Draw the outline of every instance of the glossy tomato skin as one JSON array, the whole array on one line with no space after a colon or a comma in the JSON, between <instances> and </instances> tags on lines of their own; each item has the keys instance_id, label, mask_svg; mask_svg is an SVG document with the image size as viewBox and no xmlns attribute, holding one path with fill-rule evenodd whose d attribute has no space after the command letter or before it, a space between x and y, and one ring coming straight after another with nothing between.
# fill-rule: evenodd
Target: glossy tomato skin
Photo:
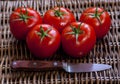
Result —
<instances>
[{"instance_id":1,"label":"glossy tomato skin","mask_svg":"<svg viewBox=\"0 0 120 84\"><path fill-rule=\"evenodd\" d=\"M74 16L72 12L70 10L63 7L60 7L60 12L61 12L64 14L60 17L55 16L55 10L59 10L59 7L55 7L55 8L49 10L44 14L43 21L44 23L49 24L53 26L61 33L64 28L72 22L75 22L76 21Z\"/></svg>"},{"instance_id":2,"label":"glossy tomato skin","mask_svg":"<svg viewBox=\"0 0 120 84\"><path fill-rule=\"evenodd\" d=\"M82 24L79 22L75 22L71 23L71 25L77 27L77 29L80 24L81 24L81 25L80 29L84 32L78 35L78 40L76 43L75 35L73 34L69 34L69 32L72 32L72 28L69 26L68 26L63 30L62 35L61 37L63 50L70 56L77 58L83 57L84 56L88 53L90 52L90 51L94 46L96 42L96 37L95 32L92 26L88 25L89 24L83 23Z\"/></svg>"},{"instance_id":3,"label":"glossy tomato skin","mask_svg":"<svg viewBox=\"0 0 120 84\"><path fill-rule=\"evenodd\" d=\"M31 8L19 7L21 8L18 8L12 12L12 14L10 16L10 29L15 38L19 40L25 40L27 34L29 30L35 26L35 25L40 24L42 23L42 19L39 13L35 10L34 10ZM26 21L27 22L23 21L23 19L21 20L22 15L20 18L20 14L24 15L22 14L26 15L27 19L26 17Z\"/></svg>"},{"instance_id":4,"label":"glossy tomato skin","mask_svg":"<svg viewBox=\"0 0 120 84\"><path fill-rule=\"evenodd\" d=\"M39 58L43 58L41 59L51 57L56 51L59 47L60 45L60 35L58 31L56 29L49 25L45 24L41 24L41 25L36 25L28 34L26 40L27 45L29 49L33 55ZM41 42L41 38L42 40L41 36L40 36L35 32L39 32L40 30L40 26L42 27L44 31L47 31L49 29L51 30L48 32L48 36L51 36L49 37L45 36Z\"/></svg>"},{"instance_id":5,"label":"glossy tomato skin","mask_svg":"<svg viewBox=\"0 0 120 84\"><path fill-rule=\"evenodd\" d=\"M90 25L94 28L96 33L96 37L99 39L103 38L108 32L110 29L111 21L110 14L109 16L108 12L101 8L97 8L99 14L102 13L100 16L101 24L100 23L98 19L92 17L91 14L94 13L94 15L96 11L96 7L91 7L93 8L89 8L87 9L81 14L79 22L80 21L86 23Z\"/></svg>"}]
</instances>

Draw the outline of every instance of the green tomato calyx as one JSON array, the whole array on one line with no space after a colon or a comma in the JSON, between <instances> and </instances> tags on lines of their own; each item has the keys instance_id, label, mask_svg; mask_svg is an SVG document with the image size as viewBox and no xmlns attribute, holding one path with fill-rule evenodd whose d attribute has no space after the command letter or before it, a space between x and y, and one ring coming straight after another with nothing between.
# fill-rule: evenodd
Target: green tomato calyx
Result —
<instances>
[{"instance_id":1,"label":"green tomato calyx","mask_svg":"<svg viewBox=\"0 0 120 84\"><path fill-rule=\"evenodd\" d=\"M76 42L78 42L78 36L83 33L83 30L80 29L82 24L81 22L80 25L77 27L76 27L72 25L70 25L70 26L72 30L72 32L65 33L67 34L71 34L75 35Z\"/></svg>"},{"instance_id":2,"label":"green tomato calyx","mask_svg":"<svg viewBox=\"0 0 120 84\"><path fill-rule=\"evenodd\" d=\"M62 17L64 14L65 13L60 11L60 6L58 10L54 10L54 15L57 17L63 18Z\"/></svg>"},{"instance_id":3,"label":"green tomato calyx","mask_svg":"<svg viewBox=\"0 0 120 84\"><path fill-rule=\"evenodd\" d=\"M102 12L98 12L98 7L96 7L95 13L87 13L87 15L92 16L90 17L95 18L99 21L99 22L101 26L102 22L100 18L100 16L106 11L103 10Z\"/></svg>"},{"instance_id":4,"label":"green tomato calyx","mask_svg":"<svg viewBox=\"0 0 120 84\"><path fill-rule=\"evenodd\" d=\"M41 43L45 37L50 37L51 39L51 36L47 33L51 31L51 28L50 28L45 31L41 25L40 27L40 31L35 32L38 33L36 34L40 36Z\"/></svg>"},{"instance_id":5,"label":"green tomato calyx","mask_svg":"<svg viewBox=\"0 0 120 84\"><path fill-rule=\"evenodd\" d=\"M28 11L26 7L23 8L25 8L25 12L24 14L21 7L20 12L12 12L19 16L19 18L16 18L12 21L22 21L26 23L27 24L28 19L33 17L28 15Z\"/></svg>"}]
</instances>

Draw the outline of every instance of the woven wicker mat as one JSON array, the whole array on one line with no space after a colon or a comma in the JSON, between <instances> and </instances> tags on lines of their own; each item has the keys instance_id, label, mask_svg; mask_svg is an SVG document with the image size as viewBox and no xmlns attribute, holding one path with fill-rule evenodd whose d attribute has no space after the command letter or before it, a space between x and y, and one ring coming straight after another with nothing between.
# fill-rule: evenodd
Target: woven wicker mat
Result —
<instances>
[{"instance_id":1,"label":"woven wicker mat","mask_svg":"<svg viewBox=\"0 0 120 84\"><path fill-rule=\"evenodd\" d=\"M13 0L15 1L0 1L0 84L120 84L120 57L120 7L120 0L59 0L62 2L58 2L57 0L35 0L29 1L31 0L26 1L22 1L18 0L19 1ZM77 21L84 9L89 8L87 7L97 6L105 8L109 13L111 15L112 21L111 27L109 32L104 38L97 42L94 48L88 55L89 56L79 59L74 59L67 56L61 51L58 51L54 56L50 58L44 60L56 60L61 61L63 60L68 62L81 63L98 63L109 64L113 67L109 70L102 71L98 72L84 73L73 73L71 74L64 71L56 71L34 72L17 71L15 72L11 71L10 64L13 60L23 60L21 59L28 60L37 60L31 54L27 48L25 42L20 42L15 39L11 33L9 27L9 16L12 12L12 11L18 7L22 6L22 2L23 3L27 6L34 8L36 10L42 15L49 9L59 5L68 8L73 12L76 17Z\"/></svg>"}]
</instances>

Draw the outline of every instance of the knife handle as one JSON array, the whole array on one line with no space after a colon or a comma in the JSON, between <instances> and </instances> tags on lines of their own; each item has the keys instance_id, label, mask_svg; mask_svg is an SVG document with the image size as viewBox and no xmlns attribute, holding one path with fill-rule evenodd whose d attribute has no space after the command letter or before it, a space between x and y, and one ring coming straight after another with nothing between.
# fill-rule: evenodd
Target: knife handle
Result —
<instances>
[{"instance_id":1,"label":"knife handle","mask_svg":"<svg viewBox=\"0 0 120 84\"><path fill-rule=\"evenodd\" d=\"M18 60L20 61L13 61L11 65L12 70L22 70L35 71L48 70L61 69L62 69L62 62L50 61L24 61Z\"/></svg>"}]
</instances>

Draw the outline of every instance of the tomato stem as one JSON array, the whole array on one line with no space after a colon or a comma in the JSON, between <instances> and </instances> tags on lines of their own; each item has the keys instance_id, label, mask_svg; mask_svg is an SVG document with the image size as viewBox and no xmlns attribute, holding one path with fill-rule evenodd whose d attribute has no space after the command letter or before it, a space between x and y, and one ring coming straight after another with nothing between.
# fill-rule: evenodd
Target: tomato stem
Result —
<instances>
[{"instance_id":1,"label":"tomato stem","mask_svg":"<svg viewBox=\"0 0 120 84\"><path fill-rule=\"evenodd\" d=\"M94 16L97 17L98 15L98 7L96 7L96 10Z\"/></svg>"},{"instance_id":2,"label":"tomato stem","mask_svg":"<svg viewBox=\"0 0 120 84\"><path fill-rule=\"evenodd\" d=\"M72 30L72 32L65 33L68 34L74 34L75 35L76 43L78 42L78 38L79 34L82 34L83 32L80 28L82 24L81 22L80 25L77 27L76 27L72 25L70 25L70 26Z\"/></svg>"},{"instance_id":3,"label":"tomato stem","mask_svg":"<svg viewBox=\"0 0 120 84\"><path fill-rule=\"evenodd\" d=\"M41 31L37 32L37 36L38 34L41 38L40 39L41 43L45 37L53 38L47 33L52 29L50 28L45 31L42 26L40 26L40 30Z\"/></svg>"},{"instance_id":4,"label":"tomato stem","mask_svg":"<svg viewBox=\"0 0 120 84\"><path fill-rule=\"evenodd\" d=\"M95 13L89 13L86 15L92 16L90 17L95 18L99 21L99 22L101 26L102 22L100 18L100 17L105 11L103 9L103 11L99 13L98 11L98 7L96 7Z\"/></svg>"},{"instance_id":5,"label":"tomato stem","mask_svg":"<svg viewBox=\"0 0 120 84\"><path fill-rule=\"evenodd\" d=\"M54 15L57 17L63 18L62 17L64 14L65 13L60 11L60 5L58 10L54 10Z\"/></svg>"},{"instance_id":6,"label":"tomato stem","mask_svg":"<svg viewBox=\"0 0 120 84\"><path fill-rule=\"evenodd\" d=\"M33 18L33 16L28 16L28 11L26 7L25 6L24 4L25 11L25 15L23 12L21 7L20 9L20 13L16 12L14 12L15 14L19 16L20 17L13 20L14 21L24 21L27 25L27 22L29 18Z\"/></svg>"}]
</instances>

